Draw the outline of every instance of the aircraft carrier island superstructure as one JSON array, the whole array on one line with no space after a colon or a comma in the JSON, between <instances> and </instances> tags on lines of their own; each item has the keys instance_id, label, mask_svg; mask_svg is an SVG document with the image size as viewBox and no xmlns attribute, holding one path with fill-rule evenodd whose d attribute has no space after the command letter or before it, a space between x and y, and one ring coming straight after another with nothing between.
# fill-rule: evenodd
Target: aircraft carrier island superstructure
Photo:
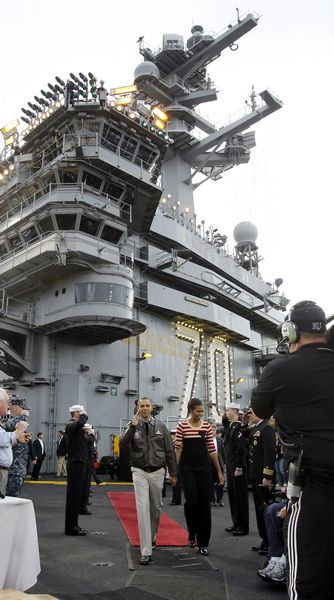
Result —
<instances>
[{"instance_id":1,"label":"aircraft carrier island superstructure","mask_svg":"<svg viewBox=\"0 0 334 600\"><path fill-rule=\"evenodd\" d=\"M228 26L220 35L206 35L201 26L194 26L186 43L179 34L164 34L161 48L154 51L146 46L142 37L138 40L142 61L135 70L133 85L110 90L91 73L70 74L68 79L57 76L23 110L22 118L1 128L5 142L0 168L0 366L3 376L0 384L16 396L27 398L31 431L44 431L48 449L48 470L53 471L56 433L68 421L68 406L78 403L86 406L91 424L100 432L99 455L111 454L111 440L133 413L135 399L144 395L152 398L157 414L171 426L186 415L186 405L191 397L203 398L206 414L220 420L227 401L237 399L246 407L257 373L272 355L277 330L287 303L275 284L267 284L259 275L255 225L245 222L235 226L236 245L233 254L228 251L226 236L213 226L208 229L195 213L193 193L199 181L217 180L230 168L248 162L256 135L248 128L281 107L281 102L267 90L257 95L253 92L241 116L218 129L199 113L197 106L217 99L217 91L206 70L210 63L237 46L236 41L258 24L257 15L248 14Z\"/></svg>"}]
</instances>

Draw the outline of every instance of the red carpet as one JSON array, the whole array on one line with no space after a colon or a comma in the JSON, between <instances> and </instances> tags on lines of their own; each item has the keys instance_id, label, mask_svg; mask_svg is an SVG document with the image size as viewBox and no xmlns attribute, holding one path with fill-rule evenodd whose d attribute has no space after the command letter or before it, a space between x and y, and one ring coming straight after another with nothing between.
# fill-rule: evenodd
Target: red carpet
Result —
<instances>
[{"instance_id":1,"label":"red carpet","mask_svg":"<svg viewBox=\"0 0 334 600\"><path fill-rule=\"evenodd\" d=\"M139 546L139 535L137 523L137 517L134 492L108 492L107 495L129 539L130 543L134 546ZM184 528L166 514L162 512L157 540L157 546L187 546L188 535Z\"/></svg>"}]
</instances>

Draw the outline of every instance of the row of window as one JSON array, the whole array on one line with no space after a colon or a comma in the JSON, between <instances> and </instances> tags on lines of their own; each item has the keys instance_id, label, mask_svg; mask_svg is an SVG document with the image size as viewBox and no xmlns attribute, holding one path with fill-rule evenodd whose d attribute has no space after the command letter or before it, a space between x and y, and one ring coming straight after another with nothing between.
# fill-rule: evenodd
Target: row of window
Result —
<instances>
[{"instance_id":1,"label":"row of window","mask_svg":"<svg viewBox=\"0 0 334 600\"><path fill-rule=\"evenodd\" d=\"M119 284L107 283L84 283L75 285L75 303L100 302L109 302L115 304L119 304L127 306L131 308L133 307L133 289Z\"/></svg>"},{"instance_id":2,"label":"row of window","mask_svg":"<svg viewBox=\"0 0 334 600\"><path fill-rule=\"evenodd\" d=\"M119 243L124 232L123 230L84 214L74 213L51 213L39 221L22 230L17 232L12 236L7 239L0 242L0 258L4 257L9 251L16 250L48 233L55 231L78 231L96 237L103 241L116 245Z\"/></svg>"},{"instance_id":3,"label":"row of window","mask_svg":"<svg viewBox=\"0 0 334 600\"><path fill-rule=\"evenodd\" d=\"M106 124L105 123L103 130L101 145L115 153L119 150L119 154L124 158L149 171L158 158L158 152L142 144L138 139L118 130L116 127Z\"/></svg>"}]
</instances>

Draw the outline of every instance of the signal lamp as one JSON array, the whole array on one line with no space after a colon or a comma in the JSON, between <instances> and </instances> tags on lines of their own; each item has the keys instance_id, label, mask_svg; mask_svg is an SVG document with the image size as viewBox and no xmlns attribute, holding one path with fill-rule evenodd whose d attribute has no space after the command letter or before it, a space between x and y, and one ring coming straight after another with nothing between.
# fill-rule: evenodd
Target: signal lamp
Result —
<instances>
[{"instance_id":1,"label":"signal lamp","mask_svg":"<svg viewBox=\"0 0 334 600\"><path fill-rule=\"evenodd\" d=\"M129 105L132 101L132 100L131 96L123 96L117 100L117 104L120 105L125 106Z\"/></svg>"},{"instance_id":2,"label":"signal lamp","mask_svg":"<svg viewBox=\"0 0 334 600\"><path fill-rule=\"evenodd\" d=\"M1 128L1 132L4 134L7 134L16 129L20 122L18 119L15 119L7 124Z\"/></svg>"},{"instance_id":3,"label":"signal lamp","mask_svg":"<svg viewBox=\"0 0 334 600\"><path fill-rule=\"evenodd\" d=\"M157 129L162 130L165 128L165 123L159 119L155 119L154 124Z\"/></svg>"},{"instance_id":4,"label":"signal lamp","mask_svg":"<svg viewBox=\"0 0 334 600\"><path fill-rule=\"evenodd\" d=\"M146 352L142 352L141 357L140 356L139 360L145 360L153 357L154 356L150 353Z\"/></svg>"},{"instance_id":5,"label":"signal lamp","mask_svg":"<svg viewBox=\"0 0 334 600\"><path fill-rule=\"evenodd\" d=\"M151 112L151 114L158 118L161 121L165 122L169 119L168 118L167 114L157 107L154 107Z\"/></svg>"},{"instance_id":6,"label":"signal lamp","mask_svg":"<svg viewBox=\"0 0 334 600\"><path fill-rule=\"evenodd\" d=\"M5 143L5 146L9 146L13 144L14 143L16 138L15 135L12 135L4 139Z\"/></svg>"},{"instance_id":7,"label":"signal lamp","mask_svg":"<svg viewBox=\"0 0 334 600\"><path fill-rule=\"evenodd\" d=\"M111 95L119 95L132 93L137 91L137 89L138 89L136 85L128 85L130 86L125 86L111 89L110 91Z\"/></svg>"},{"instance_id":8,"label":"signal lamp","mask_svg":"<svg viewBox=\"0 0 334 600\"><path fill-rule=\"evenodd\" d=\"M55 78L58 83L63 87L65 87L65 83L60 77L56 76Z\"/></svg>"}]
</instances>

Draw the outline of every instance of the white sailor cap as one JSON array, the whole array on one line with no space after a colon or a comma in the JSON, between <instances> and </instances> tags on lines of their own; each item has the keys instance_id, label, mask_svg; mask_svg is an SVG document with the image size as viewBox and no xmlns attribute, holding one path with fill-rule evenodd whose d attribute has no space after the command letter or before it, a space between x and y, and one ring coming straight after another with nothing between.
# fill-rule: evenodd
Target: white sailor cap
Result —
<instances>
[{"instance_id":1,"label":"white sailor cap","mask_svg":"<svg viewBox=\"0 0 334 600\"><path fill-rule=\"evenodd\" d=\"M69 412L85 411L83 410L85 410L83 406L81 405L74 405L70 407L69 408Z\"/></svg>"},{"instance_id":2,"label":"white sailor cap","mask_svg":"<svg viewBox=\"0 0 334 600\"><path fill-rule=\"evenodd\" d=\"M88 423L85 423L84 428L85 429L92 429L92 425Z\"/></svg>"},{"instance_id":3,"label":"white sailor cap","mask_svg":"<svg viewBox=\"0 0 334 600\"><path fill-rule=\"evenodd\" d=\"M228 409L235 409L240 410L240 404L232 402L230 403L226 403L225 408Z\"/></svg>"}]
</instances>

